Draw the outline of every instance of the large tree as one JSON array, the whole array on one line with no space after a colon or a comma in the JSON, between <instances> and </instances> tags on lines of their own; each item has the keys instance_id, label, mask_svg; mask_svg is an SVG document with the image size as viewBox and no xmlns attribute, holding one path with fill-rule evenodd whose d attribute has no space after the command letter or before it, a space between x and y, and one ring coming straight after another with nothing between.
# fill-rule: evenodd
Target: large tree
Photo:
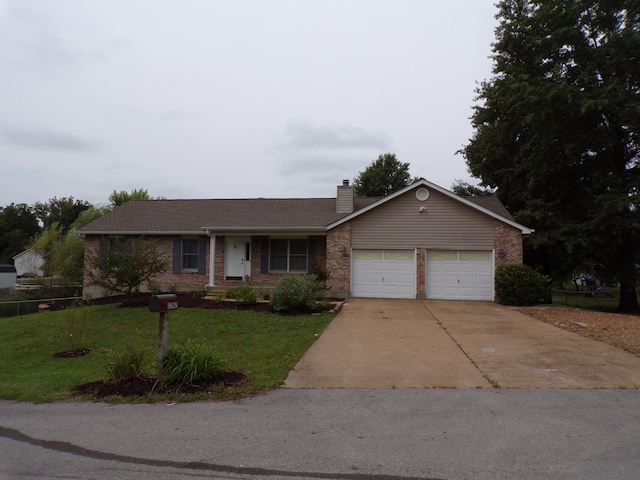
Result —
<instances>
[{"instance_id":1,"label":"large tree","mask_svg":"<svg viewBox=\"0 0 640 480\"><path fill-rule=\"evenodd\" d=\"M395 154L387 153L381 155L354 179L354 191L356 196L361 197L369 197L386 196L411 184L412 182L409 172L409 163L403 163L396 159Z\"/></svg>"},{"instance_id":2,"label":"large tree","mask_svg":"<svg viewBox=\"0 0 640 480\"><path fill-rule=\"evenodd\" d=\"M4 207L0 207L0 263L12 263L12 257L26 249L32 239L39 233L40 229L37 217L34 212L33 208L25 204L13 204Z\"/></svg>"},{"instance_id":3,"label":"large tree","mask_svg":"<svg viewBox=\"0 0 640 480\"><path fill-rule=\"evenodd\" d=\"M463 152L470 170L486 186L497 189L497 194L520 222L537 229L529 241L534 260L552 274L589 262L603 273L617 278L621 284L620 309L638 311L636 291L640 258L640 207L639 203L640 167L640 3L636 0L503 0L498 5L499 24L493 49L493 78L481 84L472 120L476 132Z\"/></svg>"},{"instance_id":4,"label":"large tree","mask_svg":"<svg viewBox=\"0 0 640 480\"><path fill-rule=\"evenodd\" d=\"M67 231L80 215L84 211L92 207L91 203L80 200L76 200L72 197L64 197L59 199L55 197L45 203L37 202L34 206L34 211L44 228L56 223L63 232Z\"/></svg>"},{"instance_id":5,"label":"large tree","mask_svg":"<svg viewBox=\"0 0 640 480\"><path fill-rule=\"evenodd\" d=\"M134 189L130 192L123 190L118 192L114 190L109 197L110 205L113 208L118 207L131 200L149 200L153 199L149 194L146 189Z\"/></svg>"}]
</instances>

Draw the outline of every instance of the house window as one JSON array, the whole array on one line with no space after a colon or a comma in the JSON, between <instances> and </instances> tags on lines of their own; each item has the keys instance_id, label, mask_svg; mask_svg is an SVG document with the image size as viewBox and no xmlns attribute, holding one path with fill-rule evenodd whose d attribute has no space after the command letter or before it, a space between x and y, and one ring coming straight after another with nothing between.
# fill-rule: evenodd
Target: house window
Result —
<instances>
[{"instance_id":1,"label":"house window","mask_svg":"<svg viewBox=\"0 0 640 480\"><path fill-rule=\"evenodd\" d=\"M181 255L182 261L182 270L198 270L199 246L199 239L182 239L182 251Z\"/></svg>"},{"instance_id":2,"label":"house window","mask_svg":"<svg viewBox=\"0 0 640 480\"><path fill-rule=\"evenodd\" d=\"M308 268L308 243L307 239L271 239L270 246L270 270L274 272L307 272Z\"/></svg>"},{"instance_id":3,"label":"house window","mask_svg":"<svg viewBox=\"0 0 640 480\"><path fill-rule=\"evenodd\" d=\"M182 271L190 273L206 274L206 254L207 244L205 238L177 238L173 240L172 261L172 274L180 274Z\"/></svg>"}]
</instances>

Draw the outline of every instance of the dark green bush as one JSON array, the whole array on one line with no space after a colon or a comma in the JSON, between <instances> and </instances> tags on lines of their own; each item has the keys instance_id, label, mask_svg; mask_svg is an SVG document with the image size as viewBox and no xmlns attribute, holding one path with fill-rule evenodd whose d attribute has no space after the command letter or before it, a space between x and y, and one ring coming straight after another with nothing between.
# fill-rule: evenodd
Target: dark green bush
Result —
<instances>
[{"instance_id":1,"label":"dark green bush","mask_svg":"<svg viewBox=\"0 0 640 480\"><path fill-rule=\"evenodd\" d=\"M256 288L250 285L242 285L244 286L237 287L231 290L227 293L227 297L230 298L235 299L240 302L247 305L253 305L257 303L259 299L263 296L261 288Z\"/></svg>"},{"instance_id":2,"label":"dark green bush","mask_svg":"<svg viewBox=\"0 0 640 480\"><path fill-rule=\"evenodd\" d=\"M542 304L551 302L550 291L548 287L549 282L549 278L539 273L529 266L518 264L512 264L508 265L501 265L496 269L495 282L496 299L500 304L521 306Z\"/></svg>"},{"instance_id":3,"label":"dark green bush","mask_svg":"<svg viewBox=\"0 0 640 480\"><path fill-rule=\"evenodd\" d=\"M325 290L324 284L318 280L316 276L312 275L288 275L280 278L273 290L270 296L271 301L274 311L284 313L302 313L312 311L316 304L316 301L324 298Z\"/></svg>"}]
</instances>

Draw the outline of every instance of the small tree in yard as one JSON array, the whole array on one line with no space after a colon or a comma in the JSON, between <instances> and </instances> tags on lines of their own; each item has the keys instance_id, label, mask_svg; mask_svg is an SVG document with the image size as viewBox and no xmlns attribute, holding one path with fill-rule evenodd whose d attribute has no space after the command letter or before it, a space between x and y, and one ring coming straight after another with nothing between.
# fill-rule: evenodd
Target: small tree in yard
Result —
<instances>
[{"instance_id":1,"label":"small tree in yard","mask_svg":"<svg viewBox=\"0 0 640 480\"><path fill-rule=\"evenodd\" d=\"M167 261L160 257L155 242L145 241L142 237L135 239L102 239L99 251L89 255L89 262L90 266L89 275L91 283L102 287L110 293L126 293L130 296L139 290L140 285L149 281L155 274L163 272L167 269Z\"/></svg>"}]
</instances>

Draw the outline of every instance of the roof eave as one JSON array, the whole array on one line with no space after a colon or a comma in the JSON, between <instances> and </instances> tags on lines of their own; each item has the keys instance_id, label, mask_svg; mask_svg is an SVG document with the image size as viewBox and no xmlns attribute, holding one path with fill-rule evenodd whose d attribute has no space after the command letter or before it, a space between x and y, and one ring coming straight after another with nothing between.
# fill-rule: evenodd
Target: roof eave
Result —
<instances>
[{"instance_id":1,"label":"roof eave","mask_svg":"<svg viewBox=\"0 0 640 480\"><path fill-rule=\"evenodd\" d=\"M523 235L531 234L534 230L527 227L496 213L486 208L474 203L424 179L421 179L404 188L389 195L368 206L354 212L349 215L338 220L327 226L327 231L349 221L354 218L375 208L382 204L387 202L421 185L434 190L446 196L462 203L489 216L520 230Z\"/></svg>"},{"instance_id":2,"label":"roof eave","mask_svg":"<svg viewBox=\"0 0 640 480\"><path fill-rule=\"evenodd\" d=\"M192 231L128 231L122 230L118 231L114 230L105 231L81 231L77 232L80 236L93 235L126 235L147 236L170 235L174 236L177 235L201 235L206 232L200 230Z\"/></svg>"},{"instance_id":3,"label":"roof eave","mask_svg":"<svg viewBox=\"0 0 640 480\"><path fill-rule=\"evenodd\" d=\"M209 234L230 234L234 233L243 234L258 234L262 235L269 234L314 234L325 233L327 229L326 226L312 226L308 227L262 227L258 228L254 227L200 227Z\"/></svg>"},{"instance_id":4,"label":"roof eave","mask_svg":"<svg viewBox=\"0 0 640 480\"><path fill-rule=\"evenodd\" d=\"M177 236L192 235L215 234L229 234L233 233L244 234L249 234L253 233L262 235L271 233L282 234L290 233L303 234L317 234L326 232L326 226L312 226L308 227L262 227L258 228L252 227L202 227L198 230L192 231L127 231L123 230L119 231L112 230L108 231L81 231L77 233L82 236L91 235L126 235L149 236Z\"/></svg>"}]
</instances>

